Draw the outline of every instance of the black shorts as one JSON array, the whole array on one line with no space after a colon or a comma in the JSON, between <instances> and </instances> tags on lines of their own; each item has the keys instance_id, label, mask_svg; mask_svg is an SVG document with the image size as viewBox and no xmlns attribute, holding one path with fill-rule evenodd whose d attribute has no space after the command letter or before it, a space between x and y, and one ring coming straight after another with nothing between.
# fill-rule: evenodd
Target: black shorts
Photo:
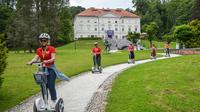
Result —
<instances>
[{"instance_id":1,"label":"black shorts","mask_svg":"<svg viewBox=\"0 0 200 112\"><path fill-rule=\"evenodd\" d=\"M129 54L129 58L132 59L136 58L135 57L134 52L130 52Z\"/></svg>"}]
</instances>

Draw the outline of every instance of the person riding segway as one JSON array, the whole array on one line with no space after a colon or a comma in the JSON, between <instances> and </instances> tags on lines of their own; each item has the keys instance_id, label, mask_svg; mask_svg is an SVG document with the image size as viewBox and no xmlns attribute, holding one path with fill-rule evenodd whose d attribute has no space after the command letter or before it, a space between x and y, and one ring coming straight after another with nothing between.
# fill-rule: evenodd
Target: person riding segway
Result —
<instances>
[{"instance_id":1,"label":"person riding segway","mask_svg":"<svg viewBox=\"0 0 200 112\"><path fill-rule=\"evenodd\" d=\"M34 75L35 80L37 84L41 85L42 97L43 95L42 99L40 98L39 98L35 100L33 108L34 112L46 111L50 111L63 112L64 110L64 103L62 98L57 98L57 95L55 87L55 83L56 77L63 80L68 81L70 79L56 69L54 62L56 58L56 52L54 47L49 45L50 43L50 38L49 34L45 33L41 33L39 37L39 40L41 47L37 49L35 57L29 62L27 64L31 65L40 60L40 63L38 67L38 73L37 71ZM48 102L48 90L49 90L51 98L51 102Z\"/></svg>"},{"instance_id":2,"label":"person riding segway","mask_svg":"<svg viewBox=\"0 0 200 112\"><path fill-rule=\"evenodd\" d=\"M101 63L101 49L102 48L98 47L98 42L95 42L94 45L96 47L92 48L93 60L94 66L92 68L92 73L98 72L101 73L102 72Z\"/></svg>"},{"instance_id":3,"label":"person riding segway","mask_svg":"<svg viewBox=\"0 0 200 112\"><path fill-rule=\"evenodd\" d=\"M134 50L134 45L132 43L128 46L129 56L128 63L135 63L135 59L134 61L135 57Z\"/></svg>"}]
</instances>

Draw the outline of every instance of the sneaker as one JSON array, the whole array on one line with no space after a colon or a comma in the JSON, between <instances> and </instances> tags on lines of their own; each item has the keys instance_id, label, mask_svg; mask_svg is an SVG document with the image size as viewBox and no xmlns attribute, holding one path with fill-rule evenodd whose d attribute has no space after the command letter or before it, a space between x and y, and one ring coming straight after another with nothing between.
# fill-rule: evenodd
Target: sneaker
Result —
<instances>
[{"instance_id":1,"label":"sneaker","mask_svg":"<svg viewBox=\"0 0 200 112\"><path fill-rule=\"evenodd\" d=\"M50 106L51 108L55 108L57 100L51 100L50 102Z\"/></svg>"}]
</instances>

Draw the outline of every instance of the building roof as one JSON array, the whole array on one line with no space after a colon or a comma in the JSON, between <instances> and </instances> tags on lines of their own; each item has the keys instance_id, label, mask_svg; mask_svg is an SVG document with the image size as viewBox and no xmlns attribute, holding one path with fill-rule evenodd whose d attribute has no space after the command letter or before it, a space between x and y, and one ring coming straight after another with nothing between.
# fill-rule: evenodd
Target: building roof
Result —
<instances>
[{"instance_id":1,"label":"building roof","mask_svg":"<svg viewBox=\"0 0 200 112\"><path fill-rule=\"evenodd\" d=\"M112 13L119 16L123 17L138 18L139 18L139 16L135 14L134 14L122 9L101 9L93 8L89 8L84 11L76 15L79 16L85 16L90 17L97 16L101 16L108 13Z\"/></svg>"}]
</instances>

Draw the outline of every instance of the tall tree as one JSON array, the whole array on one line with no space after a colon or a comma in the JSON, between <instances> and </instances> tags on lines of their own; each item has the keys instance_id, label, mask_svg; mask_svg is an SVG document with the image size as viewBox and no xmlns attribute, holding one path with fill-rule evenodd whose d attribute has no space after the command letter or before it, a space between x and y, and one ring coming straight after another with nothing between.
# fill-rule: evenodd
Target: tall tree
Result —
<instances>
[{"instance_id":1,"label":"tall tree","mask_svg":"<svg viewBox=\"0 0 200 112\"><path fill-rule=\"evenodd\" d=\"M79 13L85 10L85 8L80 6L71 6L70 9L71 15L72 13L72 15L73 20L75 16Z\"/></svg>"},{"instance_id":2,"label":"tall tree","mask_svg":"<svg viewBox=\"0 0 200 112\"><path fill-rule=\"evenodd\" d=\"M194 0L193 9L192 9L194 13L193 13L192 17L193 15L193 19L197 19L200 20L200 0Z\"/></svg>"},{"instance_id":3,"label":"tall tree","mask_svg":"<svg viewBox=\"0 0 200 112\"><path fill-rule=\"evenodd\" d=\"M60 24L59 27L60 25L59 36L62 41L63 40L64 43L70 43L68 42L72 41L73 32L72 21L72 16L68 7L64 7L60 10L62 11L59 13L60 20Z\"/></svg>"}]
</instances>

